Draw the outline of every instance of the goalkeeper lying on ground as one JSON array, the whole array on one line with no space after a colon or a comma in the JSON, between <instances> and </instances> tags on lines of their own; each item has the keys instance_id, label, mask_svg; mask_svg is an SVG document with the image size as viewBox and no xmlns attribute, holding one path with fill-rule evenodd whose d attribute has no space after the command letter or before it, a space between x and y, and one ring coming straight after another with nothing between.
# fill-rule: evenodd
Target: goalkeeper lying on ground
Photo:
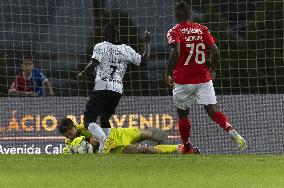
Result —
<instances>
[{"instance_id":1,"label":"goalkeeper lying on ground","mask_svg":"<svg viewBox=\"0 0 284 188\"><path fill-rule=\"evenodd\" d=\"M105 142L104 147L104 154L113 153L124 153L128 154L135 153L148 154L169 153L178 152L178 145L167 145L145 146L140 146L136 144L144 140L150 140L160 142L164 140L167 136L165 132L159 129L155 128L149 128L144 130L140 130L137 128L111 128L111 132ZM59 133L66 137L64 151L64 153L71 153L69 154L78 153L97 153L100 144L97 138L93 137L91 133L85 129L83 125L76 126L72 120L68 118L63 118L58 126Z\"/></svg>"}]
</instances>

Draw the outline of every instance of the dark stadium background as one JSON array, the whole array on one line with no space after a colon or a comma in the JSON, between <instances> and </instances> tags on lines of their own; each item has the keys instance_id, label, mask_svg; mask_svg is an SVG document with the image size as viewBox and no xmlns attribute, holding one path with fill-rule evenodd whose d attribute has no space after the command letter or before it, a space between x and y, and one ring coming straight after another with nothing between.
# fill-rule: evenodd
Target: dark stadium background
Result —
<instances>
[{"instance_id":1,"label":"dark stadium background","mask_svg":"<svg viewBox=\"0 0 284 188\"><path fill-rule=\"evenodd\" d=\"M32 0L28 1L2 0L0 14L1 25L0 38L0 96L5 96L15 76L20 70L18 63L23 55L32 53L37 67L41 68L52 83L57 96L87 96L92 89L93 75L88 75L88 82L78 83L75 76L86 64L89 60L94 44L101 41L101 25L107 22L110 15L117 17L112 20L120 25L121 41L129 44L138 51L142 52L142 41L143 31L147 29L152 33L151 61L148 66L140 69L130 65L126 74L125 95L161 95L168 95L169 93L163 81L164 71L168 56L169 49L166 39L166 31L176 23L173 17L173 1L169 0L159 1L144 0L144 1L86 0L77 1L56 0L42 1ZM210 29L212 34L218 39L218 45L221 51L222 60L217 73L217 78L214 82L217 94L243 94L284 93L283 42L283 7L279 1L261 1L253 0L249 1L241 0L237 1L231 0L225 1L193 0L193 19L205 24Z\"/></svg>"}]
</instances>

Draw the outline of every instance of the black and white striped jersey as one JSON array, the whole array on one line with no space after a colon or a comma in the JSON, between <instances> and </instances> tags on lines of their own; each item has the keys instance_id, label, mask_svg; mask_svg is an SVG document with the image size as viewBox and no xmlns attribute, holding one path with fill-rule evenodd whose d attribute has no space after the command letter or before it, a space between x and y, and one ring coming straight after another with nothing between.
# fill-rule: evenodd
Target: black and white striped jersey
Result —
<instances>
[{"instance_id":1,"label":"black and white striped jersey","mask_svg":"<svg viewBox=\"0 0 284 188\"><path fill-rule=\"evenodd\" d=\"M95 85L94 90L111 90L122 94L123 90L123 78L125 74L128 63L132 63L139 66L141 62L141 55L136 52L131 47L124 44L119 45L113 44L105 41L95 45L93 52L92 59L96 59L100 62L96 69L96 74Z\"/></svg>"}]
</instances>

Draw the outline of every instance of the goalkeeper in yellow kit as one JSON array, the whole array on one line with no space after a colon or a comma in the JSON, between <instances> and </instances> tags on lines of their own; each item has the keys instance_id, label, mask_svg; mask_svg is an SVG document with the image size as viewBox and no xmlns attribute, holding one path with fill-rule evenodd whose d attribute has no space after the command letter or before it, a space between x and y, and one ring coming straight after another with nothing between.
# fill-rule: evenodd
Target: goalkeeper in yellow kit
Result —
<instances>
[{"instance_id":1,"label":"goalkeeper in yellow kit","mask_svg":"<svg viewBox=\"0 0 284 188\"><path fill-rule=\"evenodd\" d=\"M150 140L160 142L164 140L167 136L165 132L159 129L155 128L149 128L144 130L140 130L137 128L111 128L110 134L107 138L104 143L104 154L115 153L119 153L132 154L136 153L145 154L151 154L170 153L179 152L179 145L167 145L145 146L140 146L136 144L144 140ZM59 133L66 137L65 142L64 153L71 153L69 154L78 153L98 153L100 143L98 139L94 137L89 131L85 129L83 125L76 126L72 120L68 118L63 118L58 125L58 129Z\"/></svg>"}]
</instances>

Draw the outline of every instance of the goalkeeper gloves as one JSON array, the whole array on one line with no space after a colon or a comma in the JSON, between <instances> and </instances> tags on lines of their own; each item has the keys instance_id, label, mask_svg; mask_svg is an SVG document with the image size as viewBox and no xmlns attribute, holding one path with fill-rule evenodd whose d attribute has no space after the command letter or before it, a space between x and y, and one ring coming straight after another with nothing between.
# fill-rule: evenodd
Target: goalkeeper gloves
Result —
<instances>
[{"instance_id":1,"label":"goalkeeper gloves","mask_svg":"<svg viewBox=\"0 0 284 188\"><path fill-rule=\"evenodd\" d=\"M83 154L86 153L93 153L93 146L89 143L86 141L84 136L81 136L76 138L71 142L70 149L75 153Z\"/></svg>"}]
</instances>

